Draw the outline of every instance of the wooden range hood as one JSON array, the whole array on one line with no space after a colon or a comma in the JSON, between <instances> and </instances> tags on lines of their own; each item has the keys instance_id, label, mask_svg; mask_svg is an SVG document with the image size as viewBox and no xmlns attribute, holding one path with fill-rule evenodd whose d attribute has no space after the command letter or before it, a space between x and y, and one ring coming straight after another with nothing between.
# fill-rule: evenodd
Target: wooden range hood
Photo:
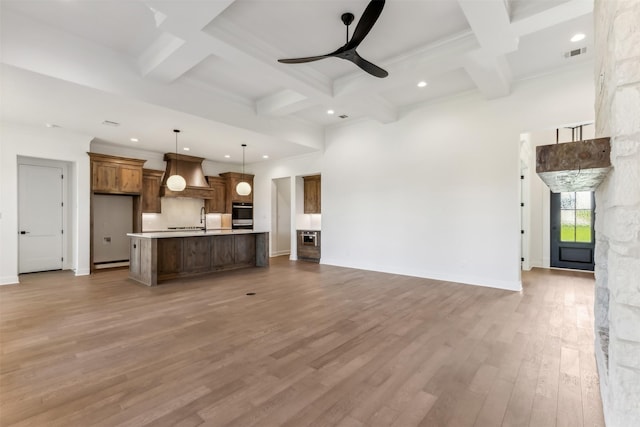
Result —
<instances>
[{"instance_id":1,"label":"wooden range hood","mask_svg":"<svg viewBox=\"0 0 640 427\"><path fill-rule=\"evenodd\" d=\"M209 186L204 174L202 167L203 158L172 153L167 153L163 156L166 163L166 168L160 190L160 197L180 197L206 199L213 199L215 190ZM186 182L186 187L183 191L175 192L169 189L166 184L168 177L177 173L182 176Z\"/></svg>"}]
</instances>

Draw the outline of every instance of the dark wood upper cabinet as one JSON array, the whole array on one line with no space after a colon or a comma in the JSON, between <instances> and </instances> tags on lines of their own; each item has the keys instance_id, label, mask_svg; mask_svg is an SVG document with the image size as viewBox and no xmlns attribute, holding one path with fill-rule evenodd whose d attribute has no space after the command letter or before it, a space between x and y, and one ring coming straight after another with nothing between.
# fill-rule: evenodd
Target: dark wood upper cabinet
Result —
<instances>
[{"instance_id":1,"label":"dark wood upper cabinet","mask_svg":"<svg viewBox=\"0 0 640 427\"><path fill-rule=\"evenodd\" d=\"M321 175L315 175L313 176L309 176L303 177L304 183L304 214L317 214L321 213Z\"/></svg>"},{"instance_id":2,"label":"dark wood upper cabinet","mask_svg":"<svg viewBox=\"0 0 640 427\"><path fill-rule=\"evenodd\" d=\"M91 189L94 193L109 194L120 194L139 195L142 190L143 173L142 167L146 160L119 157L94 153L88 153L91 160L91 172L92 182Z\"/></svg>"},{"instance_id":3,"label":"dark wood upper cabinet","mask_svg":"<svg viewBox=\"0 0 640 427\"><path fill-rule=\"evenodd\" d=\"M217 176L208 176L206 177L210 187L214 190L212 199L205 199L205 208L207 213L231 213L231 211L227 211L227 205L226 201L227 197L227 181L225 178Z\"/></svg>"},{"instance_id":4,"label":"dark wood upper cabinet","mask_svg":"<svg viewBox=\"0 0 640 427\"><path fill-rule=\"evenodd\" d=\"M164 171L158 170L143 169L142 203L142 213L161 213L161 207L160 188Z\"/></svg>"},{"instance_id":5,"label":"dark wood upper cabinet","mask_svg":"<svg viewBox=\"0 0 640 427\"><path fill-rule=\"evenodd\" d=\"M253 181L254 175L250 174L245 174L233 172L226 172L219 175L226 180L227 197L226 198L226 213L231 213L232 209L231 206L233 202L244 202L253 203ZM240 196L236 191L236 185L242 181L247 181L251 186L252 190L250 194L246 196Z\"/></svg>"}]
</instances>

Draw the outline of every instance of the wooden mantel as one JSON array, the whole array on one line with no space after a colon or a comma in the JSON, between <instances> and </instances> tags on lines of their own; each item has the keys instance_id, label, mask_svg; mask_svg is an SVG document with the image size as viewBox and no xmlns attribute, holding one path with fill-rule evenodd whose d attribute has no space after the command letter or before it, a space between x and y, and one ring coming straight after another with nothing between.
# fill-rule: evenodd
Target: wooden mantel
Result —
<instances>
[{"instance_id":1,"label":"wooden mantel","mask_svg":"<svg viewBox=\"0 0 640 427\"><path fill-rule=\"evenodd\" d=\"M611 168L610 155L611 148L610 143L610 137L587 140L577 141L536 147L536 172L549 188L555 192L594 191L605 178Z\"/></svg>"}]
</instances>

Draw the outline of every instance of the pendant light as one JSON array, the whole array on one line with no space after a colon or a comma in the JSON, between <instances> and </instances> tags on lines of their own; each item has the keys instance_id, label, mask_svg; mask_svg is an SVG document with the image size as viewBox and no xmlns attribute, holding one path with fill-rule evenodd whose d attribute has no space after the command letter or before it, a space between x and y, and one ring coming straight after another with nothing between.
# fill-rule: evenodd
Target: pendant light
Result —
<instances>
[{"instance_id":1,"label":"pendant light","mask_svg":"<svg viewBox=\"0 0 640 427\"><path fill-rule=\"evenodd\" d=\"M175 161L176 167L175 174L170 176L167 180L166 184L168 188L172 191L179 192L184 190L186 186L186 182L184 178L178 174L178 166L179 162L178 157L178 134L180 130L174 128L174 132L176 136L176 163Z\"/></svg>"},{"instance_id":2,"label":"pendant light","mask_svg":"<svg viewBox=\"0 0 640 427\"><path fill-rule=\"evenodd\" d=\"M244 171L245 161L245 150L246 144L242 144L243 150L243 160L242 177L242 181L237 184L236 189L237 194L241 196L248 196L251 192L251 187L249 183L245 181Z\"/></svg>"}]
</instances>

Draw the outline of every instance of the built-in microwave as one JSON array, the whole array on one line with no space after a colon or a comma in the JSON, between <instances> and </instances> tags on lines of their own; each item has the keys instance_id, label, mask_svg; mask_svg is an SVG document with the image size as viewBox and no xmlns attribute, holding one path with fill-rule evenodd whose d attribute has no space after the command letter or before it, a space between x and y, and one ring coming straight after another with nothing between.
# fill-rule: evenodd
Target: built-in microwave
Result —
<instances>
[{"instance_id":1,"label":"built-in microwave","mask_svg":"<svg viewBox=\"0 0 640 427\"><path fill-rule=\"evenodd\" d=\"M242 202L233 202L232 205L232 229L253 229L253 207L252 203Z\"/></svg>"},{"instance_id":2,"label":"built-in microwave","mask_svg":"<svg viewBox=\"0 0 640 427\"><path fill-rule=\"evenodd\" d=\"M318 245L317 238L317 232L313 231L304 231L301 233L302 241L302 245L307 246L314 246L314 247Z\"/></svg>"}]
</instances>

